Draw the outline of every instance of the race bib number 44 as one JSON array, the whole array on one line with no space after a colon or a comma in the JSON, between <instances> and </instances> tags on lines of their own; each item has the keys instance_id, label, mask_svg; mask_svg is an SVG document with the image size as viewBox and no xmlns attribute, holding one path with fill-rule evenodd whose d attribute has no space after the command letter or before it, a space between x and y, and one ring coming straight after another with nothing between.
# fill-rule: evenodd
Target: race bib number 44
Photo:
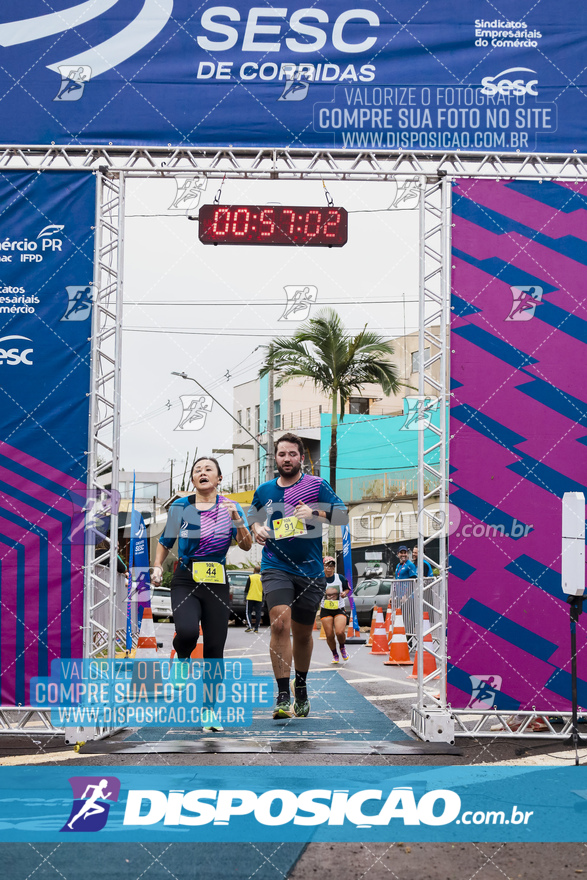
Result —
<instances>
[{"instance_id":1,"label":"race bib number 44","mask_svg":"<svg viewBox=\"0 0 587 880\"><path fill-rule=\"evenodd\" d=\"M307 530L305 522L299 519L295 516L291 516L275 520L273 525L275 540L279 540L293 537L305 534Z\"/></svg>"},{"instance_id":2,"label":"race bib number 44","mask_svg":"<svg viewBox=\"0 0 587 880\"><path fill-rule=\"evenodd\" d=\"M225 573L224 566L218 563L210 562L194 562L192 565L192 576L195 582L206 583L225 584Z\"/></svg>"}]
</instances>

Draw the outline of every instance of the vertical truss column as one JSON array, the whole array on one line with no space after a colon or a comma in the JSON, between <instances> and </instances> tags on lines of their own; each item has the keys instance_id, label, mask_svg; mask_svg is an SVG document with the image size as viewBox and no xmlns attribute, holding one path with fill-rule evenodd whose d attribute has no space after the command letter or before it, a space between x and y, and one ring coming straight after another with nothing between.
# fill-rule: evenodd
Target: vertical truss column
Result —
<instances>
[{"instance_id":1,"label":"vertical truss column","mask_svg":"<svg viewBox=\"0 0 587 880\"><path fill-rule=\"evenodd\" d=\"M94 274L94 303L92 323L92 352L89 427L88 486L86 509L86 553L84 623L84 657L114 657L116 641L116 603L118 516L118 485L120 436L122 295L125 183L124 172L109 174L99 171L96 175L96 228ZM104 489L99 479L109 473L112 481L109 490ZM105 541L105 550L96 550L96 544ZM102 531L104 522L109 522L109 529Z\"/></svg>"},{"instance_id":2,"label":"vertical truss column","mask_svg":"<svg viewBox=\"0 0 587 880\"><path fill-rule=\"evenodd\" d=\"M446 701L446 670L447 666L446 635L448 481L448 322L450 311L449 261L450 257L450 212L451 184L445 176L421 179L420 220L419 341L418 436L418 568L417 595L417 647L418 661L417 702L412 711L412 728L422 738L429 741L454 741L454 724ZM424 560L436 568L436 563L426 555L427 546L438 537L439 541L438 577L424 580ZM435 657L437 669L428 675L424 674L424 646ZM438 410L438 425L433 423L432 416ZM423 613L428 611L429 619L424 624Z\"/></svg>"}]
</instances>

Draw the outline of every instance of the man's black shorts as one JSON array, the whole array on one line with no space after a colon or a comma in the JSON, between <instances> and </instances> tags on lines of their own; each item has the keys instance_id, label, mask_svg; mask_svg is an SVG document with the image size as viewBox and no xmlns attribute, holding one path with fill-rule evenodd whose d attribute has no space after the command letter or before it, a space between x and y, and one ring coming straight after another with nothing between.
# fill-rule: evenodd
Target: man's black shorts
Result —
<instances>
[{"instance_id":1,"label":"man's black shorts","mask_svg":"<svg viewBox=\"0 0 587 880\"><path fill-rule=\"evenodd\" d=\"M324 576L312 578L296 575L277 569L264 569L261 574L264 595L269 610L278 605L288 605L291 609L291 617L294 622L304 625L313 625L317 611L326 589L326 580Z\"/></svg>"}]
</instances>

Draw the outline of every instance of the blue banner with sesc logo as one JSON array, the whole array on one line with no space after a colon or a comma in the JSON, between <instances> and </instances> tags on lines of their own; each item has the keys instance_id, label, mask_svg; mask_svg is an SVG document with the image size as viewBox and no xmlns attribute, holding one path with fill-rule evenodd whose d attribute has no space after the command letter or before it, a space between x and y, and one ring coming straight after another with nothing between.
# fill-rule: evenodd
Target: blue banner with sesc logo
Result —
<instances>
[{"instance_id":1,"label":"blue banner with sesc logo","mask_svg":"<svg viewBox=\"0 0 587 880\"><path fill-rule=\"evenodd\" d=\"M48 674L52 658L82 656L84 532L88 430L95 195L94 175L45 171L41 173L0 173L0 403L2 414L0 438L0 481L3 500L0 511L0 605L2 611L0 650L1 703L5 706L28 705L30 677Z\"/></svg>"},{"instance_id":2,"label":"blue banner with sesc logo","mask_svg":"<svg viewBox=\"0 0 587 880\"><path fill-rule=\"evenodd\" d=\"M583 61L587 34L587 7L572 0L525 5L507 0L497 6L489 0L423 3L419 0L323 0L319 5L297 0L284 4L257 4L255 0L193 3L188 0L99 0L82 3L66 0L24 0L16 6L4 3L0 15L0 109L4 142L22 144L136 144L145 145L437 150L586 152L587 134L583 123L587 107L587 70Z\"/></svg>"}]
</instances>

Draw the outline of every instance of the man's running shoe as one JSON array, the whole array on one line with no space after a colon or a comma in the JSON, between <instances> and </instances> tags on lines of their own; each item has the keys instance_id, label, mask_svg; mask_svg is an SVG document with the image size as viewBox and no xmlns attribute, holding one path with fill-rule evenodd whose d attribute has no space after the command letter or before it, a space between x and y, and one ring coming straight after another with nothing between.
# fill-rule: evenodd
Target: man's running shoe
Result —
<instances>
[{"instance_id":1,"label":"man's running shoe","mask_svg":"<svg viewBox=\"0 0 587 880\"><path fill-rule=\"evenodd\" d=\"M292 708L291 704L288 700L284 700L277 703L273 711L273 718L274 720L290 718L292 717Z\"/></svg>"},{"instance_id":2,"label":"man's running shoe","mask_svg":"<svg viewBox=\"0 0 587 880\"><path fill-rule=\"evenodd\" d=\"M252 632L253 630L254 629L250 626L243 631L246 633Z\"/></svg>"},{"instance_id":3,"label":"man's running shoe","mask_svg":"<svg viewBox=\"0 0 587 880\"><path fill-rule=\"evenodd\" d=\"M308 717L310 710L310 702L307 697L302 700L295 699L293 707L293 712L296 717Z\"/></svg>"},{"instance_id":4,"label":"man's running shoe","mask_svg":"<svg viewBox=\"0 0 587 880\"><path fill-rule=\"evenodd\" d=\"M203 726L202 730L207 733L210 732L218 732L224 730L223 726L217 723L212 724Z\"/></svg>"},{"instance_id":5,"label":"man's running shoe","mask_svg":"<svg viewBox=\"0 0 587 880\"><path fill-rule=\"evenodd\" d=\"M343 660L345 660L345 661L349 659L349 656L344 645L340 645L340 654Z\"/></svg>"},{"instance_id":6,"label":"man's running shoe","mask_svg":"<svg viewBox=\"0 0 587 880\"><path fill-rule=\"evenodd\" d=\"M335 650L335 652L333 652L333 656L332 663L336 664L340 662L340 659L338 654Z\"/></svg>"}]
</instances>

